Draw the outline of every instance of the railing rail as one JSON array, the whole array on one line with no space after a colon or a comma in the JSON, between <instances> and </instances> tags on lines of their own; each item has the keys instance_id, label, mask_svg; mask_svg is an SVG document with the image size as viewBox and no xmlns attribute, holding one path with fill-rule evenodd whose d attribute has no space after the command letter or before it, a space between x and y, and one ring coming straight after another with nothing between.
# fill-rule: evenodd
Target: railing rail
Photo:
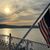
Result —
<instances>
[{"instance_id":1,"label":"railing rail","mask_svg":"<svg viewBox=\"0 0 50 50\"><path fill-rule=\"evenodd\" d=\"M0 35L0 49L3 50L14 50L17 44L20 42L21 38L15 37L8 35L10 36L6 35ZM31 41L27 39L23 39L23 40L18 49L18 50L22 49L20 50L32 50L30 49L35 50L40 50L40 49L44 50L48 50L48 46L49 45L45 44L39 42ZM7 37L7 39L3 39L6 38ZM5 43L5 41L6 41L6 42Z\"/></svg>"}]
</instances>

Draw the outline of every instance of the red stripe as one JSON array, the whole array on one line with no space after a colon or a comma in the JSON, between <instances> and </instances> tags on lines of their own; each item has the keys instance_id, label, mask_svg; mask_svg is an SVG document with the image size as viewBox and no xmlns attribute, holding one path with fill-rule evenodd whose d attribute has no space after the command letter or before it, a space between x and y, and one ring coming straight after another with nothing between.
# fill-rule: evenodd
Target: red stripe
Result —
<instances>
[{"instance_id":1,"label":"red stripe","mask_svg":"<svg viewBox=\"0 0 50 50\"><path fill-rule=\"evenodd\" d=\"M45 26L43 27L46 27L47 32L49 32L48 26L47 25L43 17L43 23ZM48 34L49 33L47 33L47 34Z\"/></svg>"},{"instance_id":2,"label":"red stripe","mask_svg":"<svg viewBox=\"0 0 50 50\"><path fill-rule=\"evenodd\" d=\"M46 26L46 29L44 29L48 32L47 35L48 33L48 38L50 38L49 32L50 32L48 27L43 17L43 21L44 23L42 24L46 25L44 27Z\"/></svg>"},{"instance_id":3,"label":"red stripe","mask_svg":"<svg viewBox=\"0 0 50 50\"><path fill-rule=\"evenodd\" d=\"M48 31L46 29L44 25L46 24L44 23L43 22L43 18L41 21L41 25L43 29L43 31L44 31L46 36L49 37L48 35Z\"/></svg>"},{"instance_id":4,"label":"red stripe","mask_svg":"<svg viewBox=\"0 0 50 50\"><path fill-rule=\"evenodd\" d=\"M50 30L47 25L43 17L43 21L46 27L46 29L48 33L48 37L50 40L50 35L49 34Z\"/></svg>"},{"instance_id":5,"label":"red stripe","mask_svg":"<svg viewBox=\"0 0 50 50\"><path fill-rule=\"evenodd\" d=\"M47 43L48 43L47 38L44 31L43 30L41 26L41 21L39 24L40 30L43 36Z\"/></svg>"},{"instance_id":6,"label":"red stripe","mask_svg":"<svg viewBox=\"0 0 50 50\"><path fill-rule=\"evenodd\" d=\"M47 43L50 44L50 42Z\"/></svg>"},{"instance_id":7,"label":"red stripe","mask_svg":"<svg viewBox=\"0 0 50 50\"><path fill-rule=\"evenodd\" d=\"M50 27L49 30L49 35L48 33L49 36L49 40L50 38Z\"/></svg>"},{"instance_id":8,"label":"red stripe","mask_svg":"<svg viewBox=\"0 0 50 50\"><path fill-rule=\"evenodd\" d=\"M48 32L48 27L46 23L44 18L43 17L43 21L46 27L46 28Z\"/></svg>"}]
</instances>

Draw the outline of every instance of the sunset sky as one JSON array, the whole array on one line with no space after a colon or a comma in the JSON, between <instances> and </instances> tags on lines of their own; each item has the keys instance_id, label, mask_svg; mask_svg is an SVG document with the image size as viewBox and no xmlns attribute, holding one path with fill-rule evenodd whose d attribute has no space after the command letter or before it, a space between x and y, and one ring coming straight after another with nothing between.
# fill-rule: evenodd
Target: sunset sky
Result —
<instances>
[{"instance_id":1,"label":"sunset sky","mask_svg":"<svg viewBox=\"0 0 50 50\"><path fill-rule=\"evenodd\" d=\"M31 25L39 16L47 5L50 1L48 0L0 0L0 24L4 24L13 25Z\"/></svg>"}]
</instances>

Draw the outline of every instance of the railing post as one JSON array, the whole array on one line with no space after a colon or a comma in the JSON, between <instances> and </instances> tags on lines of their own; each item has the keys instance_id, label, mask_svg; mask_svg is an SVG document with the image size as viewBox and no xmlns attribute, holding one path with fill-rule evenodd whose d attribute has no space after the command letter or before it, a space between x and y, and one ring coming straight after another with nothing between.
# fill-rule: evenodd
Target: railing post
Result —
<instances>
[{"instance_id":1,"label":"railing post","mask_svg":"<svg viewBox=\"0 0 50 50\"><path fill-rule=\"evenodd\" d=\"M26 49L27 50L28 50L29 46L29 40L27 40Z\"/></svg>"},{"instance_id":2,"label":"railing post","mask_svg":"<svg viewBox=\"0 0 50 50\"><path fill-rule=\"evenodd\" d=\"M11 50L11 32L9 35L9 50Z\"/></svg>"}]
</instances>

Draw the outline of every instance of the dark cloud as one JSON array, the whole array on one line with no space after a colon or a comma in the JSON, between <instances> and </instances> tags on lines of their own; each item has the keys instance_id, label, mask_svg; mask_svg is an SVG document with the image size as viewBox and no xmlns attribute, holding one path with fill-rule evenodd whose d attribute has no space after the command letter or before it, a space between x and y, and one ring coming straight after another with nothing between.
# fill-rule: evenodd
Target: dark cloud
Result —
<instances>
[{"instance_id":1,"label":"dark cloud","mask_svg":"<svg viewBox=\"0 0 50 50\"><path fill-rule=\"evenodd\" d=\"M7 20L5 18L1 17L0 18L0 22L4 22L2 21Z\"/></svg>"},{"instance_id":2,"label":"dark cloud","mask_svg":"<svg viewBox=\"0 0 50 50\"><path fill-rule=\"evenodd\" d=\"M0 13L0 22L7 20L6 19L4 14Z\"/></svg>"}]
</instances>

